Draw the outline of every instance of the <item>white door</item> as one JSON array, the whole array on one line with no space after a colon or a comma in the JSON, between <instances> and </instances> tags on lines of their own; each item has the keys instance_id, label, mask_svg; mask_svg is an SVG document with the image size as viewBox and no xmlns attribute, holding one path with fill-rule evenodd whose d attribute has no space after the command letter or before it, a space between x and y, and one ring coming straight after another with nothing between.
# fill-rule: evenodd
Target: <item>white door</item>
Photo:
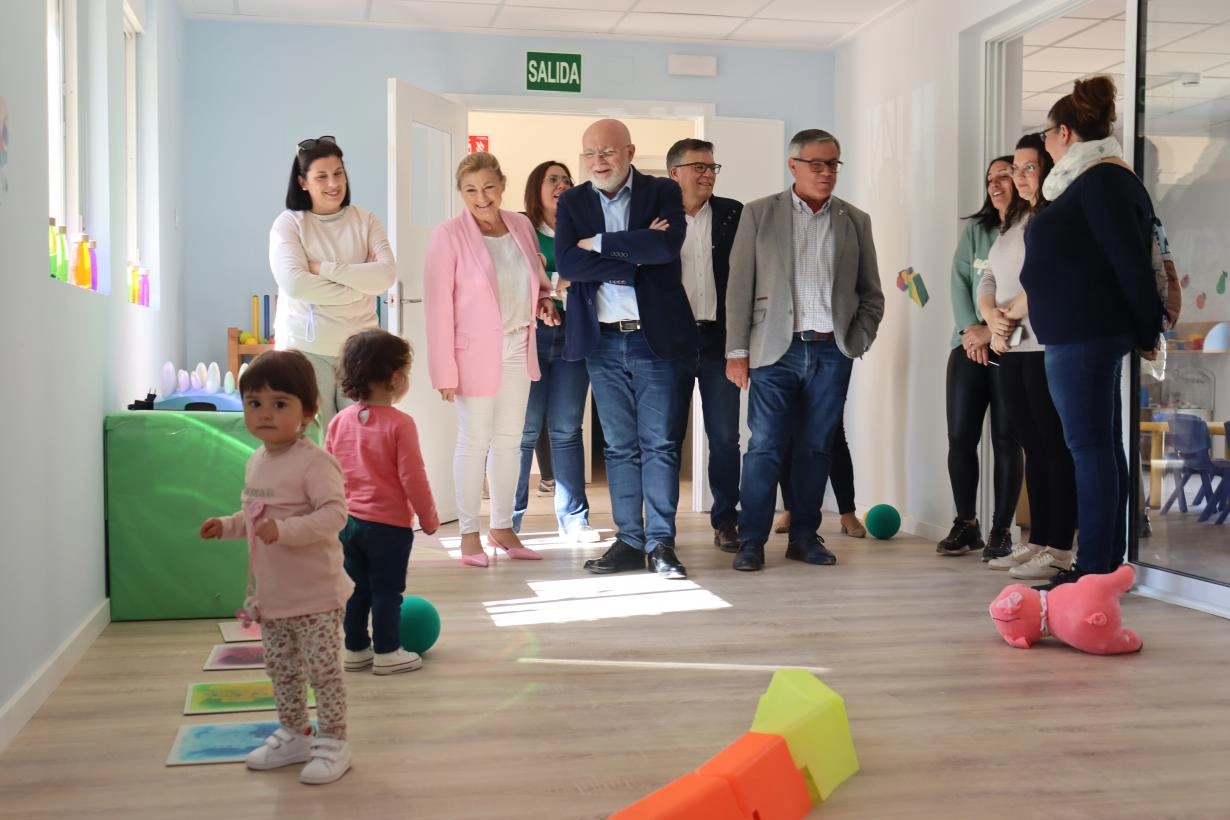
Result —
<instances>
[{"instance_id":1,"label":"white door","mask_svg":"<svg viewBox=\"0 0 1230 820\"><path fill-rule=\"evenodd\" d=\"M388 80L388 233L398 266L398 279L388 294L388 329L408 340L415 354L411 390L398 406L417 422L427 472L441 521L455 520L458 514L454 491L452 462L457 429L455 405L443 401L430 384L426 358L427 350L423 295L423 275L426 252L432 229L453 216L460 203L455 191L454 170L467 152L467 111L460 105L392 78Z\"/></svg>"},{"instance_id":2,"label":"white door","mask_svg":"<svg viewBox=\"0 0 1230 820\"><path fill-rule=\"evenodd\" d=\"M698 121L698 137L713 142L715 161L723 165L714 190L716 195L731 198L745 203L785 189L786 149L783 121L751 118L705 117ZM692 470L693 480L692 507L694 511L708 511L713 503L707 475L708 448L705 435L699 390L695 390L692 405ZM740 437L741 450L745 452L750 435L746 422L746 390L742 394Z\"/></svg>"}]
</instances>

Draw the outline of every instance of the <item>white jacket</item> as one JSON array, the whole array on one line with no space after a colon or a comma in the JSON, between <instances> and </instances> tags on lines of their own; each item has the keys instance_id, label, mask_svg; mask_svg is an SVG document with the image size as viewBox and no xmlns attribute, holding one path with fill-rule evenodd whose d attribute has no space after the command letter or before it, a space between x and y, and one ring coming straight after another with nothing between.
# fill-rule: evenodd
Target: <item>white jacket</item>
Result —
<instances>
[{"instance_id":1,"label":"white jacket","mask_svg":"<svg viewBox=\"0 0 1230 820\"><path fill-rule=\"evenodd\" d=\"M307 211L283 211L271 227L269 249L270 266L279 289L274 329L277 350L293 349L325 356L338 356L345 339L357 331L378 326L375 297L384 293L396 281L396 263L384 228L373 213L352 205L333 215L320 216ZM312 261L320 262L320 273L311 275L307 266Z\"/></svg>"}]
</instances>

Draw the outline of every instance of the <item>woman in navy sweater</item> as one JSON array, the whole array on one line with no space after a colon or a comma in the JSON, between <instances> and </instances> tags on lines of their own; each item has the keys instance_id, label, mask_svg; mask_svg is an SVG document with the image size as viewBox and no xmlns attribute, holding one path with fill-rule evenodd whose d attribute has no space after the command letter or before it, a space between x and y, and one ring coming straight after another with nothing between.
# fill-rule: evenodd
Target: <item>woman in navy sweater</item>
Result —
<instances>
[{"instance_id":1,"label":"woman in navy sweater","mask_svg":"<svg viewBox=\"0 0 1230 820\"><path fill-rule=\"evenodd\" d=\"M1020 279L1028 299L1028 313L1039 342L1045 345L1045 372L1076 469L1079 544L1075 567L1056 576L1048 588L1075 580L1083 574L1110 572L1122 562L1126 547L1126 518L1129 484L1122 432L1120 386L1123 358L1134 349L1151 351L1161 330L1163 311L1151 264L1153 205L1141 182L1120 159L1121 148L1110 132L1115 118L1115 86L1108 77L1100 76L1075 82L1073 91L1052 106L1042 136L1055 165L1042 188L1051 205L1032 219L1026 235L1026 256Z\"/></svg>"}]
</instances>

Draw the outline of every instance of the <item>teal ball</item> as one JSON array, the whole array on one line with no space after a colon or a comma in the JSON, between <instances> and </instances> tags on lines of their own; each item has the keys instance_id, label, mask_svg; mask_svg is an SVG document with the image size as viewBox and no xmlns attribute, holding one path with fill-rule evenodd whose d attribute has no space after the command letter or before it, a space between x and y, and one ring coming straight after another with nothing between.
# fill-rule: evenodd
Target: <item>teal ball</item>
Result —
<instances>
[{"instance_id":1,"label":"teal ball","mask_svg":"<svg viewBox=\"0 0 1230 820\"><path fill-rule=\"evenodd\" d=\"M441 631L441 620L438 612L432 604L424 598L416 596L405 596L400 611L399 634L401 647L408 651L423 654L435 644Z\"/></svg>"},{"instance_id":2,"label":"teal ball","mask_svg":"<svg viewBox=\"0 0 1230 820\"><path fill-rule=\"evenodd\" d=\"M886 540L892 538L899 530L901 523L901 516L893 506L886 504L879 504L872 507L865 516L865 528L875 539Z\"/></svg>"}]
</instances>

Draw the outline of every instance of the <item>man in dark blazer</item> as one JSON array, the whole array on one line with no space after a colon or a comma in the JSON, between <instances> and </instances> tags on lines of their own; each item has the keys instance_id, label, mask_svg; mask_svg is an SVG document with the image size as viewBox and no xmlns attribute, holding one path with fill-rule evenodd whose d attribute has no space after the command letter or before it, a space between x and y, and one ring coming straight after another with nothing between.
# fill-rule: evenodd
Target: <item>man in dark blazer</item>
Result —
<instances>
[{"instance_id":1,"label":"man in dark blazer","mask_svg":"<svg viewBox=\"0 0 1230 820\"><path fill-rule=\"evenodd\" d=\"M689 137L673 144L666 156L670 176L680 185L687 222L687 233L681 253L683 282L700 336L697 350L686 357L688 377L684 384L681 425L686 429L694 383L698 382L708 451L707 475L713 499L710 514L715 546L727 552L737 552L739 541L737 526L738 515L740 460L739 432L740 390L726 377L725 338L725 303L730 255L743 205L736 200L715 196L713 190L721 166L714 161L713 143Z\"/></svg>"},{"instance_id":2,"label":"man in dark blazer","mask_svg":"<svg viewBox=\"0 0 1230 820\"><path fill-rule=\"evenodd\" d=\"M562 194L558 204L555 241L556 262L562 278L569 280L564 358L571 361L585 360L606 442L604 455L613 516L617 529L615 544L601 557L587 561L583 568L598 575L646 567L669 579L684 579L687 572L674 553L682 432L679 422L685 354L695 351L697 331L682 283L679 256L686 229L679 186L670 180L641 175L631 164L636 149L624 123L609 119L593 123L582 136L583 160L592 180Z\"/></svg>"},{"instance_id":3,"label":"man in dark blazer","mask_svg":"<svg viewBox=\"0 0 1230 820\"><path fill-rule=\"evenodd\" d=\"M831 565L837 562L818 533L822 496L829 476L833 436L841 421L854 358L861 357L873 341L885 309L870 221L866 213L832 195L841 168L840 145L834 136L817 128L796 133L790 144L788 164L795 183L785 191L746 204L731 254L727 301L727 374L739 388L749 388L748 419L751 435L742 470L740 530L741 545L732 562L735 570L754 571L764 567L764 546L772 525L780 467L785 458L792 458L792 517L786 557L812 564Z\"/></svg>"}]
</instances>

